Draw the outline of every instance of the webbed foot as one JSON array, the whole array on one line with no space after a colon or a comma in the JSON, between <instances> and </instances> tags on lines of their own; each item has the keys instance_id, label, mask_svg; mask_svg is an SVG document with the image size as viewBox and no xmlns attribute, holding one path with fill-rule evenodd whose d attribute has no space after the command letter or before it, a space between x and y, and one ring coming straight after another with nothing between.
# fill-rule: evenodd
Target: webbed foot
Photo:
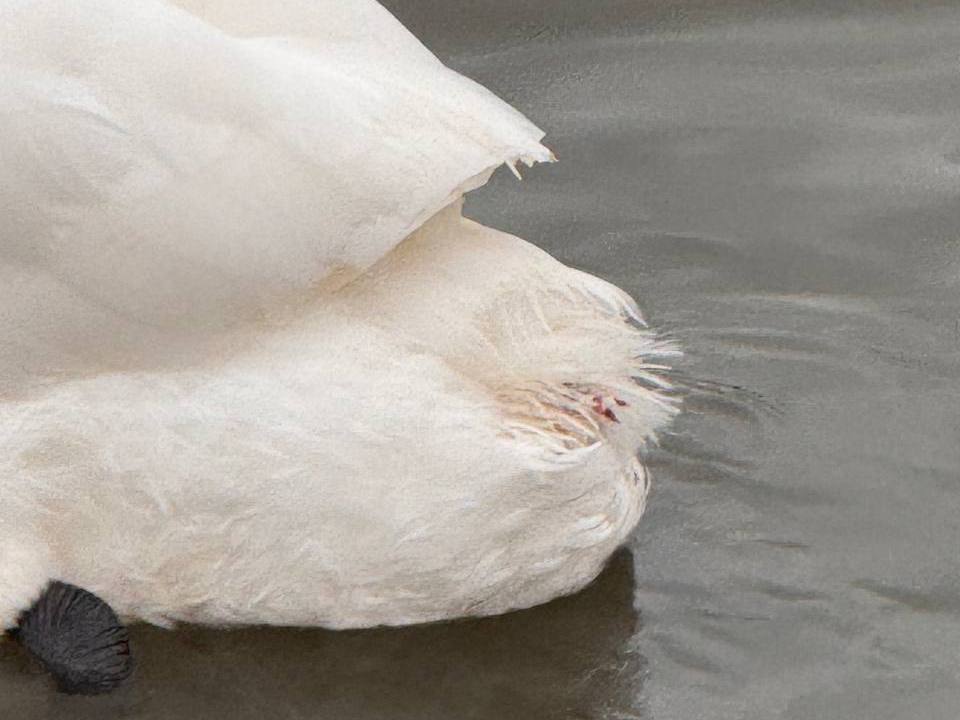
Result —
<instances>
[{"instance_id":1,"label":"webbed foot","mask_svg":"<svg viewBox=\"0 0 960 720\"><path fill-rule=\"evenodd\" d=\"M132 673L133 661L130 651L127 631L108 604L90 592L62 582L52 582L34 604L20 616L18 628L12 633L29 653L37 659L55 678L59 690L66 693L91 695L109 692L125 681Z\"/></svg>"}]
</instances>

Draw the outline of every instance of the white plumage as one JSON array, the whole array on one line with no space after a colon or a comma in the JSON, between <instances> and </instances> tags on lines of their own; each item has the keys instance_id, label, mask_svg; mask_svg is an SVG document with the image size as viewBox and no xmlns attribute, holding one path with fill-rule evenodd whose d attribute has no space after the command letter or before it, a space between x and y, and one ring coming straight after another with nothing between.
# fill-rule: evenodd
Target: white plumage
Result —
<instances>
[{"instance_id":1,"label":"white plumage","mask_svg":"<svg viewBox=\"0 0 960 720\"><path fill-rule=\"evenodd\" d=\"M552 160L536 127L478 85L448 70L373 0L82 0L1 0L0 10L0 325L0 625L9 626L52 578L93 590L124 616L155 622L314 624L336 627L410 623L525 607L577 589L592 578L642 514L649 481L634 453L676 412L657 376L659 357L675 352L644 328L631 298L602 280L565 267L529 243L462 218L460 198L500 165Z\"/></svg>"}]
</instances>

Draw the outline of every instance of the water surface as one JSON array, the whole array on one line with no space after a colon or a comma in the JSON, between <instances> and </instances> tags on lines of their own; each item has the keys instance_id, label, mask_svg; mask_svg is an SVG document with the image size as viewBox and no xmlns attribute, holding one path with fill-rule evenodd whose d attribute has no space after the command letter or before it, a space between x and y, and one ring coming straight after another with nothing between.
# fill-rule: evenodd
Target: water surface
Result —
<instances>
[{"instance_id":1,"label":"water surface","mask_svg":"<svg viewBox=\"0 0 960 720\"><path fill-rule=\"evenodd\" d=\"M837 2L433 2L424 10L396 1L397 10L459 69L493 87L543 126L562 163L533 172L521 188L501 177L467 208L481 220L527 237L570 264L595 272L632 291L655 326L666 328L688 351L681 374L697 382L684 416L653 458L657 492L631 545L636 569L635 603L643 622L631 645L646 659L624 716L676 720L758 718L873 720L958 717L960 702L960 25L960 5L952 4ZM590 717L621 717L599 708Z\"/></svg>"}]
</instances>

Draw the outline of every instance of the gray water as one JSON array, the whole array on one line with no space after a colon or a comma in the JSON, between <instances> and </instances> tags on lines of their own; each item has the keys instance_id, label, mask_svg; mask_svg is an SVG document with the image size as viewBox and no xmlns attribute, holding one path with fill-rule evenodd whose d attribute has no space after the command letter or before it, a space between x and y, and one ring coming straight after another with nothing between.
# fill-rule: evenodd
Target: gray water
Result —
<instances>
[{"instance_id":1,"label":"gray water","mask_svg":"<svg viewBox=\"0 0 960 720\"><path fill-rule=\"evenodd\" d=\"M650 508L632 540L595 585L576 596L505 617L415 628L339 633L311 630L133 630L140 671L133 685L105 699L63 698L10 644L0 644L0 706L10 718L211 718L533 720L560 718L934 720L960 718L960 158L960 3L876 2L655 2L632 0L390 0L389 7L448 63L492 88L543 126L562 163L530 171L522 185L505 173L469 200L468 215L527 238L572 265L603 276L637 296L651 323L677 339L688 353L676 370L686 394L686 413L649 457L656 485Z\"/></svg>"}]
</instances>

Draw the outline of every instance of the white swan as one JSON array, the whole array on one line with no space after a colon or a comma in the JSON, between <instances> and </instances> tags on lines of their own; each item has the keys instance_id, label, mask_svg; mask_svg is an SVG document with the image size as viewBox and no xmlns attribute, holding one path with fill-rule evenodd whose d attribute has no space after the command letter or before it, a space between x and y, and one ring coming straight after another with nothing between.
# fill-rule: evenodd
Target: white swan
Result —
<instances>
[{"instance_id":1,"label":"white swan","mask_svg":"<svg viewBox=\"0 0 960 720\"><path fill-rule=\"evenodd\" d=\"M607 282L565 267L526 242L462 218L459 199L501 165L551 160L539 130L484 89L447 69L373 0L1 0L0 5L0 334L0 626L11 627L54 579L84 587L124 616L165 625L177 622L303 624L340 628L413 623L522 608L576 590L594 577L642 514L649 481L634 453L676 412L657 374L659 357L675 351L643 328L634 301Z\"/></svg>"}]
</instances>

